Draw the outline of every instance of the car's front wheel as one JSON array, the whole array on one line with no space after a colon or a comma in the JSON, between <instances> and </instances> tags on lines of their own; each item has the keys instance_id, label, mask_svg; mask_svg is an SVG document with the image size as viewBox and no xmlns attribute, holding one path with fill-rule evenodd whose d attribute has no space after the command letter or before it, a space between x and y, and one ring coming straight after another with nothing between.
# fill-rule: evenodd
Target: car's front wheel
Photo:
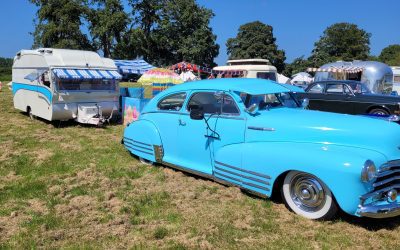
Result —
<instances>
[{"instance_id":1,"label":"car's front wheel","mask_svg":"<svg viewBox=\"0 0 400 250\"><path fill-rule=\"evenodd\" d=\"M291 210L300 215L310 219L330 219L337 213L338 208L331 192L329 189L320 179L313 175L304 172L294 171L290 171L286 176L282 188L282 195L286 204Z\"/></svg>"}]
</instances>

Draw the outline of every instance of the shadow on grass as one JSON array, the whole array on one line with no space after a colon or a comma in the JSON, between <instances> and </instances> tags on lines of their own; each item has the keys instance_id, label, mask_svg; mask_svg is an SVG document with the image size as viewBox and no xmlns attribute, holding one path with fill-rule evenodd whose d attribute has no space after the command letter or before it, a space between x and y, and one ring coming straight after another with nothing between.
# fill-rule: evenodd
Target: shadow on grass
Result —
<instances>
[{"instance_id":1,"label":"shadow on grass","mask_svg":"<svg viewBox=\"0 0 400 250\"><path fill-rule=\"evenodd\" d=\"M105 128L108 126L118 126L122 125L122 119L120 115L119 116L109 122L105 122L104 124L98 125L87 124L79 123L77 121L70 119L72 120L63 121L59 120L49 121L40 117L35 116L33 119L43 123L47 125L51 125L55 128L79 127L91 128L89 127L97 128ZM24 112L20 112L20 114L24 116L28 119L31 119L28 114L28 113Z\"/></svg>"}]
</instances>

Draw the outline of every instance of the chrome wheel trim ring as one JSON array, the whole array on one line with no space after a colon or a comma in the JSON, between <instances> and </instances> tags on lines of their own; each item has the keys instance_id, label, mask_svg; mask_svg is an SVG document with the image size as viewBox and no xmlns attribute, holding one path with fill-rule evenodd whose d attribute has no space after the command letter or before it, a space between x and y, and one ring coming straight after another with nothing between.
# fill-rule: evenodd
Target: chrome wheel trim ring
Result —
<instances>
[{"instance_id":1,"label":"chrome wheel trim ring","mask_svg":"<svg viewBox=\"0 0 400 250\"><path fill-rule=\"evenodd\" d=\"M293 177L290 183L290 196L295 205L300 209L307 212L315 212L320 210L324 207L326 200L326 193L322 185L317 178L311 175L300 173Z\"/></svg>"},{"instance_id":2,"label":"chrome wheel trim ring","mask_svg":"<svg viewBox=\"0 0 400 250\"><path fill-rule=\"evenodd\" d=\"M378 115L382 115L383 116L388 114L382 110L378 110L373 112L370 114Z\"/></svg>"}]
</instances>

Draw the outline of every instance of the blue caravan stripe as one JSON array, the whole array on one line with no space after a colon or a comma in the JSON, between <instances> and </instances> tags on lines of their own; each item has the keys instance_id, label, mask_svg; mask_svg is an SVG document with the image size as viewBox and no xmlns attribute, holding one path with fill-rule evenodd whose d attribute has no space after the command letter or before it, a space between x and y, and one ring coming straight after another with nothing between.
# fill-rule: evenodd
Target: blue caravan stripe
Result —
<instances>
[{"instance_id":1,"label":"blue caravan stripe","mask_svg":"<svg viewBox=\"0 0 400 250\"><path fill-rule=\"evenodd\" d=\"M43 94L47 99L50 102L48 103L52 103L52 92L48 89L46 87L34 85L19 83L13 82L12 84L12 88L13 96L15 96L16 92L22 89L25 90L36 92Z\"/></svg>"}]
</instances>

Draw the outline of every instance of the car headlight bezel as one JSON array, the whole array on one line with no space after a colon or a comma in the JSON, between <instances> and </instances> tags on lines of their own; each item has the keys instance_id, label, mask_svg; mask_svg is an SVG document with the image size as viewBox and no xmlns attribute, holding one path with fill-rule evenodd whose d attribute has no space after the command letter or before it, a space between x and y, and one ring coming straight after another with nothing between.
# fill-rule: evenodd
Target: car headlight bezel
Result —
<instances>
[{"instance_id":1,"label":"car headlight bezel","mask_svg":"<svg viewBox=\"0 0 400 250\"><path fill-rule=\"evenodd\" d=\"M377 172L376 166L372 160L367 160L364 164L361 173L361 181L365 183L371 183L375 181L376 180Z\"/></svg>"}]
</instances>

